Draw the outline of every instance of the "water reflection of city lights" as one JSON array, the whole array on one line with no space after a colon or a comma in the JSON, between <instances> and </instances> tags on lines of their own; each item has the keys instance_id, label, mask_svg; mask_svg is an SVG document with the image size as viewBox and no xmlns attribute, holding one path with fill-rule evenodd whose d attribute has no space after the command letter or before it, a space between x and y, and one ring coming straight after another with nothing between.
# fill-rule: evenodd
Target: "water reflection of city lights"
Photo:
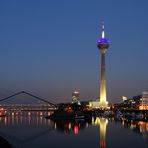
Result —
<instances>
[{"instance_id":1,"label":"water reflection of city lights","mask_svg":"<svg viewBox=\"0 0 148 148\"><path fill-rule=\"evenodd\" d=\"M55 122L54 127L56 130L57 128L57 126Z\"/></svg>"},{"instance_id":2,"label":"water reflection of city lights","mask_svg":"<svg viewBox=\"0 0 148 148\"><path fill-rule=\"evenodd\" d=\"M21 114L20 118L20 122L22 126L22 122L23 118Z\"/></svg>"},{"instance_id":3,"label":"water reflection of city lights","mask_svg":"<svg viewBox=\"0 0 148 148\"><path fill-rule=\"evenodd\" d=\"M30 114L32 113L28 112L28 116L32 115Z\"/></svg>"},{"instance_id":4,"label":"water reflection of city lights","mask_svg":"<svg viewBox=\"0 0 148 148\"><path fill-rule=\"evenodd\" d=\"M49 119L48 121L47 119L47 124L50 125L51 124Z\"/></svg>"},{"instance_id":5,"label":"water reflection of city lights","mask_svg":"<svg viewBox=\"0 0 148 148\"><path fill-rule=\"evenodd\" d=\"M12 125L14 125L14 114L13 112L12 121Z\"/></svg>"},{"instance_id":6,"label":"water reflection of city lights","mask_svg":"<svg viewBox=\"0 0 148 148\"><path fill-rule=\"evenodd\" d=\"M148 134L148 122L139 121L138 124L140 127L140 133L146 133L147 132Z\"/></svg>"},{"instance_id":7,"label":"water reflection of city lights","mask_svg":"<svg viewBox=\"0 0 148 148\"><path fill-rule=\"evenodd\" d=\"M31 120L31 118L29 114L28 119L28 123L30 126Z\"/></svg>"},{"instance_id":8,"label":"water reflection of city lights","mask_svg":"<svg viewBox=\"0 0 148 148\"><path fill-rule=\"evenodd\" d=\"M132 123L131 122L130 129L132 129L136 128L136 125Z\"/></svg>"},{"instance_id":9,"label":"water reflection of city lights","mask_svg":"<svg viewBox=\"0 0 148 148\"><path fill-rule=\"evenodd\" d=\"M106 148L106 140L102 141L104 140L100 141L100 147L102 148Z\"/></svg>"},{"instance_id":10,"label":"water reflection of city lights","mask_svg":"<svg viewBox=\"0 0 148 148\"><path fill-rule=\"evenodd\" d=\"M89 125L87 121L86 125L87 129Z\"/></svg>"},{"instance_id":11,"label":"water reflection of city lights","mask_svg":"<svg viewBox=\"0 0 148 148\"><path fill-rule=\"evenodd\" d=\"M123 127L125 124L125 120L123 118L122 123Z\"/></svg>"},{"instance_id":12,"label":"water reflection of city lights","mask_svg":"<svg viewBox=\"0 0 148 148\"><path fill-rule=\"evenodd\" d=\"M40 125L42 125L42 116L39 117L40 121Z\"/></svg>"},{"instance_id":13,"label":"water reflection of city lights","mask_svg":"<svg viewBox=\"0 0 148 148\"><path fill-rule=\"evenodd\" d=\"M7 117L4 117L4 122L6 126L7 123Z\"/></svg>"},{"instance_id":14,"label":"water reflection of city lights","mask_svg":"<svg viewBox=\"0 0 148 148\"><path fill-rule=\"evenodd\" d=\"M16 118L16 125L18 125L18 120L19 120L17 115Z\"/></svg>"},{"instance_id":15,"label":"water reflection of city lights","mask_svg":"<svg viewBox=\"0 0 148 148\"><path fill-rule=\"evenodd\" d=\"M37 116L36 121L37 126L39 123L39 121L37 120L39 120Z\"/></svg>"},{"instance_id":16,"label":"water reflection of city lights","mask_svg":"<svg viewBox=\"0 0 148 148\"><path fill-rule=\"evenodd\" d=\"M75 125L74 128L74 133L77 134L79 133L79 129L78 125Z\"/></svg>"},{"instance_id":17,"label":"water reflection of city lights","mask_svg":"<svg viewBox=\"0 0 148 148\"><path fill-rule=\"evenodd\" d=\"M71 123L68 124L68 129L71 130Z\"/></svg>"},{"instance_id":18,"label":"water reflection of city lights","mask_svg":"<svg viewBox=\"0 0 148 148\"><path fill-rule=\"evenodd\" d=\"M97 117L95 121L95 125L100 125L100 119Z\"/></svg>"},{"instance_id":19,"label":"water reflection of city lights","mask_svg":"<svg viewBox=\"0 0 148 148\"><path fill-rule=\"evenodd\" d=\"M0 111L3 111L4 109L5 108L0 108Z\"/></svg>"}]
</instances>

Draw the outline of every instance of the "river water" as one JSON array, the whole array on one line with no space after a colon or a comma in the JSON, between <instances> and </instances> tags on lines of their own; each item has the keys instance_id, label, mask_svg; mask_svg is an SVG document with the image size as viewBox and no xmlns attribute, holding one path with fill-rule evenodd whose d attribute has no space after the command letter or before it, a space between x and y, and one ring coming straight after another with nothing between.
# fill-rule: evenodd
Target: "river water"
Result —
<instances>
[{"instance_id":1,"label":"river water","mask_svg":"<svg viewBox=\"0 0 148 148\"><path fill-rule=\"evenodd\" d=\"M119 121L112 118L106 118L98 117L96 118L92 117L92 119L88 121L81 120L73 121L54 121L47 119L41 114L27 114L23 115L13 115L5 117L0 117L0 136L7 140L15 148L84 148L82 147L89 148L148 148L148 122L141 121L127 120L124 119Z\"/></svg>"}]
</instances>

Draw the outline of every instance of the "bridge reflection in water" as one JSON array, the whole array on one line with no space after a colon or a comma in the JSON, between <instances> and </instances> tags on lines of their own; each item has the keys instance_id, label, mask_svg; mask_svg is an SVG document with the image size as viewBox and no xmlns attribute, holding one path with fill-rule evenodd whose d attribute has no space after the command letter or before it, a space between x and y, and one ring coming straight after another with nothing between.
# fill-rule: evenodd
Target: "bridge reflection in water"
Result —
<instances>
[{"instance_id":1,"label":"bridge reflection in water","mask_svg":"<svg viewBox=\"0 0 148 148\"><path fill-rule=\"evenodd\" d=\"M17 148L18 147L27 147L28 144L33 141L47 134L55 129L54 126L53 122L49 121L51 120L46 120L44 116L47 113L45 112L32 112L30 115L30 112L23 112L23 113L21 116L20 114L16 115L4 116L0 117L0 136L1 136L7 140L13 146ZM43 115L40 115L41 114Z\"/></svg>"},{"instance_id":2,"label":"bridge reflection in water","mask_svg":"<svg viewBox=\"0 0 148 148\"><path fill-rule=\"evenodd\" d=\"M45 117L45 116L49 115L48 116L52 114L54 112L50 111L51 112L47 111L49 112L43 111L35 111L31 112L29 111L27 112L15 112L9 113L9 116L0 116L0 122L2 125L11 126L15 125L16 126L20 126L25 124L28 125L46 125L47 122L50 123L50 120L46 120Z\"/></svg>"}]
</instances>

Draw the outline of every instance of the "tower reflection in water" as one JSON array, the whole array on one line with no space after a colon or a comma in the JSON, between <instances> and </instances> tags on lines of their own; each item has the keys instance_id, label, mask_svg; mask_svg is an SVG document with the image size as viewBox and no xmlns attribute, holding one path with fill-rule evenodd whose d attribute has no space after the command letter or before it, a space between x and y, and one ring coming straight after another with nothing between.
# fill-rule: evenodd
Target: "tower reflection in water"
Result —
<instances>
[{"instance_id":1,"label":"tower reflection in water","mask_svg":"<svg viewBox=\"0 0 148 148\"><path fill-rule=\"evenodd\" d=\"M104 118L100 118L100 147L102 148L106 148L106 129L108 122L108 120Z\"/></svg>"},{"instance_id":2,"label":"tower reflection in water","mask_svg":"<svg viewBox=\"0 0 148 148\"><path fill-rule=\"evenodd\" d=\"M98 116L95 120L95 118L92 118L92 125L96 125L100 126L100 148L106 148L106 130L108 122L108 119L102 117L98 118Z\"/></svg>"}]
</instances>

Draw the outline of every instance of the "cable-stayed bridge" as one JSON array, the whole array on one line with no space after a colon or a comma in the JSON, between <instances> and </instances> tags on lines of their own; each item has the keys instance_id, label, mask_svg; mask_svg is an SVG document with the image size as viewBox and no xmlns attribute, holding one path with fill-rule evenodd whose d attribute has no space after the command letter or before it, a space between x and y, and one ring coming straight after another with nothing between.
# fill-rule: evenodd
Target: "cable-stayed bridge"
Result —
<instances>
[{"instance_id":1,"label":"cable-stayed bridge","mask_svg":"<svg viewBox=\"0 0 148 148\"><path fill-rule=\"evenodd\" d=\"M1 99L0 100L0 116L8 114L22 114L22 112L29 112L29 114L31 114L30 112L41 111L39 112L43 111L47 111L45 112L49 111L58 109L57 108L57 105L52 103L47 100L37 96L31 93L25 91L22 91L15 93L9 96L5 97ZM21 95L22 95L22 94L32 98L33 100L37 100L36 101L35 103L30 103L29 101L26 103L17 103L17 101L14 103L10 103L6 102L9 100L9 101L13 99L14 101L15 97L17 97ZM41 112L40 114L42 114Z\"/></svg>"},{"instance_id":2,"label":"cable-stayed bridge","mask_svg":"<svg viewBox=\"0 0 148 148\"><path fill-rule=\"evenodd\" d=\"M52 121L48 120L44 117L53 113L53 111L57 109L57 105L52 103L49 101L43 98L37 96L31 93L24 91L19 91L21 92L14 93L6 97L0 98L0 129L1 127L0 136L1 136L11 143L14 147L27 147L31 143L38 140L38 138L47 134L48 134L55 129L54 123Z\"/></svg>"}]
</instances>

